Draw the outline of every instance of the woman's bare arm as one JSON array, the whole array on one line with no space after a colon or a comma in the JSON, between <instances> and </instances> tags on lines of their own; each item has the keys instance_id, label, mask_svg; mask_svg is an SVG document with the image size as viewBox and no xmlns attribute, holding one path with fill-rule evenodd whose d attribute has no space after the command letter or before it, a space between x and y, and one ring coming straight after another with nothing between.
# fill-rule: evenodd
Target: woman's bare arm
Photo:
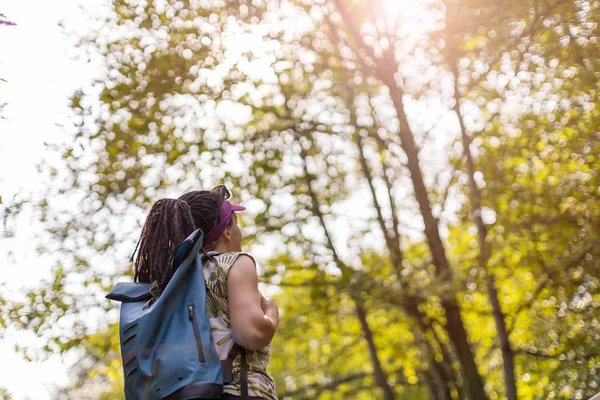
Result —
<instances>
[{"instance_id":1,"label":"woman's bare arm","mask_svg":"<svg viewBox=\"0 0 600 400\"><path fill-rule=\"evenodd\" d=\"M249 350L254 351L266 347L271 341L275 333L279 320L278 307L273 299L265 299L258 290L258 279L255 264L250 257L241 255L230 269L228 275L228 295L232 332L234 341Z\"/></svg>"}]
</instances>

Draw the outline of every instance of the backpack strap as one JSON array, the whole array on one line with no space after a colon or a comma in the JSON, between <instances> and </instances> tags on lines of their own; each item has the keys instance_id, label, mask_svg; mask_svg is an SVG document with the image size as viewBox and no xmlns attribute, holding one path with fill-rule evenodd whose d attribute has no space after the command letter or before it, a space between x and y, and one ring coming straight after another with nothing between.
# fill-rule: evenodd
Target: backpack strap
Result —
<instances>
[{"instance_id":1,"label":"backpack strap","mask_svg":"<svg viewBox=\"0 0 600 400\"><path fill-rule=\"evenodd\" d=\"M149 292L151 296L151 298L143 305L142 310L146 310L147 309L159 298L162 293L162 291L159 286L158 281L154 280L150 285L149 288Z\"/></svg>"},{"instance_id":2,"label":"backpack strap","mask_svg":"<svg viewBox=\"0 0 600 400\"><path fill-rule=\"evenodd\" d=\"M246 358L246 350L242 348L241 351L241 373L240 377L241 395L241 400L247 400L249 395L248 392L248 380L247 376L248 372L248 366Z\"/></svg>"},{"instance_id":3,"label":"backpack strap","mask_svg":"<svg viewBox=\"0 0 600 400\"><path fill-rule=\"evenodd\" d=\"M248 366L246 358L246 350L236 343L235 342L228 355L227 359L221 361L223 373L223 378L224 384L230 384L232 381L232 375L233 363L237 356L241 354L240 376L241 396L241 400L247 400L249 395L248 392L248 381L247 377L248 371Z\"/></svg>"},{"instance_id":4,"label":"backpack strap","mask_svg":"<svg viewBox=\"0 0 600 400\"><path fill-rule=\"evenodd\" d=\"M234 344L229 353L227 359L221 361L223 373L223 378L224 384L230 384L232 381L232 376L233 362L240 352L240 346L234 343Z\"/></svg>"}]
</instances>

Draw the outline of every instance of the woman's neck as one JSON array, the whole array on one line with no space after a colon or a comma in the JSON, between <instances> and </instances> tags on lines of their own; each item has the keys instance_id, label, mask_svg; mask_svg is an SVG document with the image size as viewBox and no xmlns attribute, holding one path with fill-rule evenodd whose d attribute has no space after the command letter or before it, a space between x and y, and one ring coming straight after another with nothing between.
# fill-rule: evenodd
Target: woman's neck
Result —
<instances>
[{"instance_id":1,"label":"woman's neck","mask_svg":"<svg viewBox=\"0 0 600 400\"><path fill-rule=\"evenodd\" d=\"M222 253L225 252L240 252L242 251L240 247L236 246L232 241L227 241L220 238L215 242L214 243L214 247L211 251Z\"/></svg>"},{"instance_id":2,"label":"woman's neck","mask_svg":"<svg viewBox=\"0 0 600 400\"><path fill-rule=\"evenodd\" d=\"M211 251L221 253L226 252L228 251L226 247L227 246L221 245L217 245L219 246L215 246Z\"/></svg>"},{"instance_id":3,"label":"woman's neck","mask_svg":"<svg viewBox=\"0 0 600 400\"><path fill-rule=\"evenodd\" d=\"M229 248L232 247L227 245L229 244L219 241L215 246L212 251L221 253L226 252L232 252L236 250Z\"/></svg>"}]
</instances>

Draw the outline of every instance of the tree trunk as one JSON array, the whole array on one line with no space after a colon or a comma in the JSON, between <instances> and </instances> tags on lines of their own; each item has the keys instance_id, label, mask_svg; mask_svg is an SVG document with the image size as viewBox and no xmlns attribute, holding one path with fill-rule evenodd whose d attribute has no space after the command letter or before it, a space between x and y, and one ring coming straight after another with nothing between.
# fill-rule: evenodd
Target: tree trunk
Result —
<instances>
[{"instance_id":1,"label":"tree trunk","mask_svg":"<svg viewBox=\"0 0 600 400\"><path fill-rule=\"evenodd\" d=\"M487 229L482 218L481 194L475 180L475 168L470 146L470 138L467 134L460 106L460 95L458 85L458 70L456 57L448 56L450 66L454 76L454 98L455 102L454 109L460 125L462 143L466 160L467 172L469 179L469 191L473 217L478 230L479 260L480 267L486 272L488 296L489 296L503 358L503 368L507 400L517 400L514 355L510 342L505 320L498 296L495 276L492 271L488 271L488 262L491 255L491 250L487 238Z\"/></svg>"},{"instance_id":2,"label":"tree trunk","mask_svg":"<svg viewBox=\"0 0 600 400\"><path fill-rule=\"evenodd\" d=\"M483 383L478 371L468 340L467 335L460 313L459 307L452 291L452 275L438 228L437 222L432 213L431 208L419 163L418 150L405 113L403 104L402 93L397 87L393 72L382 77L384 82L388 87L400 124L399 134L401 139L401 144L407 156L407 166L410 172L416 197L425 226L425 233L432 256L436 271L441 283L447 286L441 296L441 304L444 309L447 322L446 328L455 350L463 372L465 385L470 399L475 400L486 399Z\"/></svg>"},{"instance_id":3,"label":"tree trunk","mask_svg":"<svg viewBox=\"0 0 600 400\"><path fill-rule=\"evenodd\" d=\"M359 160L363 174L368 182L374 206L377 212L377 217L380 227L385 238L387 248L402 291L407 291L406 283L404 278L401 274L402 251L400 247L397 223L397 219L391 191L391 184L386 176L384 178L387 187L394 226L391 233L386 228L381 206L378 200L373 183L373 177L366 158L364 152L363 144L360 135L356 135L356 142L359 152ZM429 355L431 359L429 363L429 369L428 374L432 377L427 382L432 393L436 393L436 398L451 400L450 387L448 376L442 364L435 360L434 351L430 344L425 337L423 341ZM422 331L424 336L429 328L425 322L425 317L418 308L419 300L412 296L408 295L404 302L406 304L400 307L406 314L417 322ZM351 103L347 107L352 107Z\"/></svg>"},{"instance_id":4,"label":"tree trunk","mask_svg":"<svg viewBox=\"0 0 600 400\"><path fill-rule=\"evenodd\" d=\"M373 371L377 385L383 390L385 400L394 400L394 394L388 382L379 360L376 347L373 338L373 334L366 318L366 313L359 301L352 294L352 288L349 288L352 300L355 304L358 319L359 319L363 333L368 345L369 352L373 367ZM313 176L309 173L306 163L307 154L301 146L301 156L303 160L303 167L311 200L314 215L318 217L326 238L328 247L332 253L334 260L344 275L353 272L339 257L334 245L323 216L319 208L319 204L317 196L312 187Z\"/></svg>"},{"instance_id":5,"label":"tree trunk","mask_svg":"<svg viewBox=\"0 0 600 400\"><path fill-rule=\"evenodd\" d=\"M365 339L367 342L373 367L373 373L377 384L383 391L385 400L393 400L395 397L392 389L389 384L381 366L381 364L377 354L377 350L373 338L373 334L367 321L366 317L366 313L363 307L357 302L355 302L357 315L361 325Z\"/></svg>"},{"instance_id":6,"label":"tree trunk","mask_svg":"<svg viewBox=\"0 0 600 400\"><path fill-rule=\"evenodd\" d=\"M446 389L439 380L439 376L436 375L435 372L430 369L425 376L425 380L427 381L429 389L431 394L431 398L437 400L452 400L450 393Z\"/></svg>"},{"instance_id":7,"label":"tree trunk","mask_svg":"<svg viewBox=\"0 0 600 400\"><path fill-rule=\"evenodd\" d=\"M387 86L400 124L399 133L402 147L408 159L407 165L410 172L415 194L425 226L425 233L436 270L439 281L444 286L441 296L441 304L444 309L447 322L446 327L461 367L467 392L471 400L487 399L484 389L483 382L477 368L467 337L466 331L460 315L459 307L452 288L452 275L441 238L439 234L437 222L433 216L431 208L419 163L418 150L405 113L402 96L402 90L398 87L395 77L399 70L398 64L395 58L395 50L392 45L384 51L381 57L376 56L372 47L366 44L360 30L360 25L349 11L347 2L343 0L333 0L347 29L357 45L356 52L358 64L364 67L367 73L372 73ZM374 66L369 66L364 57L359 53L361 49L367 53L367 57L374 62Z\"/></svg>"},{"instance_id":8,"label":"tree trunk","mask_svg":"<svg viewBox=\"0 0 600 400\"><path fill-rule=\"evenodd\" d=\"M452 382L452 377L443 363L438 362L435 358L435 353L433 348L427 339L425 337L424 344L430 357L429 368L428 373L431 379L429 384L433 384L432 392L436 393L436 399L452 400L450 382ZM407 306L407 312L415 318L424 334L428 331L430 331L434 334L432 326L425 321L425 317L415 303ZM443 362L451 362L441 347Z\"/></svg>"}]
</instances>

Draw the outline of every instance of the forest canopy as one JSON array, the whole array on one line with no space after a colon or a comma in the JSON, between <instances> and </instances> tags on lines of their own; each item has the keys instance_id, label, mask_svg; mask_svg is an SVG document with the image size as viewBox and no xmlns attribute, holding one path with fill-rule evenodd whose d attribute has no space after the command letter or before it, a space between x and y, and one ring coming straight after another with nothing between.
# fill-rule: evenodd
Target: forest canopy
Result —
<instances>
[{"instance_id":1,"label":"forest canopy","mask_svg":"<svg viewBox=\"0 0 600 400\"><path fill-rule=\"evenodd\" d=\"M44 348L21 348L24 357L35 358L57 353L78 355L72 385L57 390L56 399L124 399L116 307L102 298L117 280L133 279L128 256L134 248L145 214L156 200L224 183L248 210L240 214L246 247L260 261L261 289L275 296L282 315L269 366L281 399L585 399L600 391L600 165L599 42L600 2L573 0L482 1L478 0L282 0L161 1L110 0L103 15L90 15L90 32L78 38L81 52L102 60L102 71L71 96L71 140L46 150L55 155L39 167L48 184L43 190L7 204L3 210L4 230L12 228L25 208L44 229L36 244L39 254L51 254L52 279L29 291L24 298L0 297L0 326L31 331L46 341Z\"/></svg>"}]
</instances>

